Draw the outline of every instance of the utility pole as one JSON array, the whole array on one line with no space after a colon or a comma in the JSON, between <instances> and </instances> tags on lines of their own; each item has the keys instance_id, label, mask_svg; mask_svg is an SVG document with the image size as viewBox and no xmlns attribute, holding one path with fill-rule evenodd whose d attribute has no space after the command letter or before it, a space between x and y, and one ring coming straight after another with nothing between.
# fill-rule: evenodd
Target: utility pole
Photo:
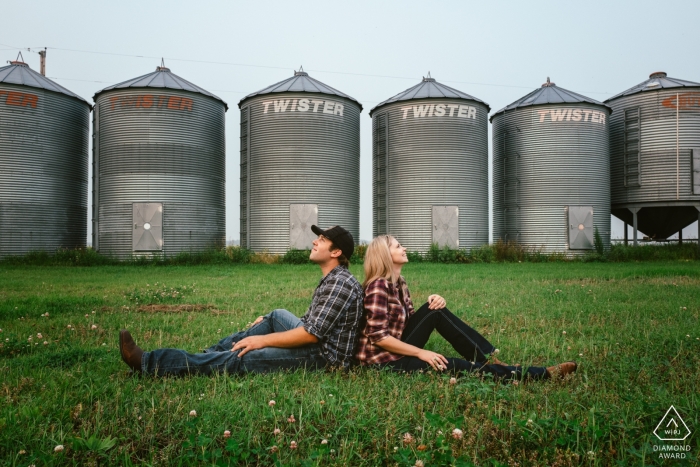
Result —
<instances>
[{"instance_id":1,"label":"utility pole","mask_svg":"<svg viewBox=\"0 0 700 467\"><path fill-rule=\"evenodd\" d=\"M38 52L40 56L40 72L42 76L46 76L45 67L47 49L45 47L44 50Z\"/></svg>"}]
</instances>

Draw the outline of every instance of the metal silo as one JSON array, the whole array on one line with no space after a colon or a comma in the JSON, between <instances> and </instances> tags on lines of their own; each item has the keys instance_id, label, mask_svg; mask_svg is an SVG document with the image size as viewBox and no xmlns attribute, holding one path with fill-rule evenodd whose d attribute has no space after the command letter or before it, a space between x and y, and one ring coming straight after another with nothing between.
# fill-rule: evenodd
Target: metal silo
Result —
<instances>
[{"instance_id":1,"label":"metal silo","mask_svg":"<svg viewBox=\"0 0 700 467\"><path fill-rule=\"evenodd\" d=\"M612 213L627 224L635 225L634 235L636 240L637 228L653 239L665 239L698 219L700 208L700 83L670 78L662 71L650 75L649 79L605 101L614 110L610 120L611 140L611 173Z\"/></svg>"},{"instance_id":2,"label":"metal silo","mask_svg":"<svg viewBox=\"0 0 700 467\"><path fill-rule=\"evenodd\" d=\"M373 123L373 235L393 234L411 251L426 252L432 243L453 248L468 248L488 243L488 140L487 131L489 106L481 100L439 83L429 75L418 84L374 107L370 113Z\"/></svg>"},{"instance_id":3,"label":"metal silo","mask_svg":"<svg viewBox=\"0 0 700 467\"><path fill-rule=\"evenodd\" d=\"M101 253L123 258L133 255L161 254L167 256L183 252L194 252L225 245L225 113L228 105L216 96L174 74L162 65L155 72L108 87L95 94L94 126L93 197L93 245Z\"/></svg>"},{"instance_id":4,"label":"metal silo","mask_svg":"<svg viewBox=\"0 0 700 467\"><path fill-rule=\"evenodd\" d=\"M493 145L493 240L514 241L526 246L548 252L582 253L594 248L594 232L597 227L605 248L609 247L610 235L609 137L608 120L611 110L602 103L559 87L547 80L541 87L495 113L491 116Z\"/></svg>"},{"instance_id":5,"label":"metal silo","mask_svg":"<svg viewBox=\"0 0 700 467\"><path fill-rule=\"evenodd\" d=\"M25 62L13 61L10 65L0 68L0 258L12 255L21 255L38 250L52 252L59 248L72 248L85 247L87 230L88 151L90 105L80 97L29 68Z\"/></svg>"},{"instance_id":6,"label":"metal silo","mask_svg":"<svg viewBox=\"0 0 700 467\"><path fill-rule=\"evenodd\" d=\"M363 106L355 99L312 78L305 72L299 71L289 78L245 97L239 103L241 114L241 142L240 153L241 175L241 245L255 251L266 250L273 253L283 253L292 248L303 249L310 248L314 237L309 228L313 223L325 227L341 224L359 241L359 183L360 143L359 116Z\"/></svg>"}]
</instances>

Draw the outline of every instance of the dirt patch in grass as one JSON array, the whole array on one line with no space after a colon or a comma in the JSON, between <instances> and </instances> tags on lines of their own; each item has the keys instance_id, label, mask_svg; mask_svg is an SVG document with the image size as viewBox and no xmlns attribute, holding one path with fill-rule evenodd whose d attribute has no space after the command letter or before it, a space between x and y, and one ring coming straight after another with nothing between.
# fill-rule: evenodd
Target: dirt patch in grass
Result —
<instances>
[{"instance_id":1,"label":"dirt patch in grass","mask_svg":"<svg viewBox=\"0 0 700 467\"><path fill-rule=\"evenodd\" d=\"M140 305L135 307L134 311L144 313L173 313L196 312L210 311L216 314L226 313L219 310L218 311L214 305L176 304L152 304L148 305Z\"/></svg>"}]
</instances>

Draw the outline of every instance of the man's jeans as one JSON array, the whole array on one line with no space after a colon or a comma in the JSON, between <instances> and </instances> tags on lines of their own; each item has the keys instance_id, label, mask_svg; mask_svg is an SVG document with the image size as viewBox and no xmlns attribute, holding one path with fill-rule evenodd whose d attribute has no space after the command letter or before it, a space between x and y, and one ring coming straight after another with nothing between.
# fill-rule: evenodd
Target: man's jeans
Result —
<instances>
[{"instance_id":1,"label":"man's jeans","mask_svg":"<svg viewBox=\"0 0 700 467\"><path fill-rule=\"evenodd\" d=\"M300 368L317 369L325 366L326 362L321 353L320 344L312 344L294 348L283 348L269 347L250 351L239 358L240 351L231 352L233 344L249 336L264 335L276 332L282 332L302 326L303 322L287 310L276 309L264 317L263 321L246 330L227 336L201 353L194 354L178 349L159 349L144 353L142 359L142 370L145 374L160 375L212 374L216 373L241 374L249 372L262 373L279 370Z\"/></svg>"}]
</instances>

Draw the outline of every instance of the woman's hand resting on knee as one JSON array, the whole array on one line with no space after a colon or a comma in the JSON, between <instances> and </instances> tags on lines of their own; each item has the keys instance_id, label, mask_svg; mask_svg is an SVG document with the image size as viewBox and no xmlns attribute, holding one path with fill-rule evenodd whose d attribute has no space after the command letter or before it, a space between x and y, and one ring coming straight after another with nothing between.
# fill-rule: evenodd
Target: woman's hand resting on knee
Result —
<instances>
[{"instance_id":1,"label":"woman's hand resting on knee","mask_svg":"<svg viewBox=\"0 0 700 467\"><path fill-rule=\"evenodd\" d=\"M444 308L446 307L446 302L444 298L439 295L435 294L433 294L429 296L427 301L429 305L429 309L434 310Z\"/></svg>"}]
</instances>

